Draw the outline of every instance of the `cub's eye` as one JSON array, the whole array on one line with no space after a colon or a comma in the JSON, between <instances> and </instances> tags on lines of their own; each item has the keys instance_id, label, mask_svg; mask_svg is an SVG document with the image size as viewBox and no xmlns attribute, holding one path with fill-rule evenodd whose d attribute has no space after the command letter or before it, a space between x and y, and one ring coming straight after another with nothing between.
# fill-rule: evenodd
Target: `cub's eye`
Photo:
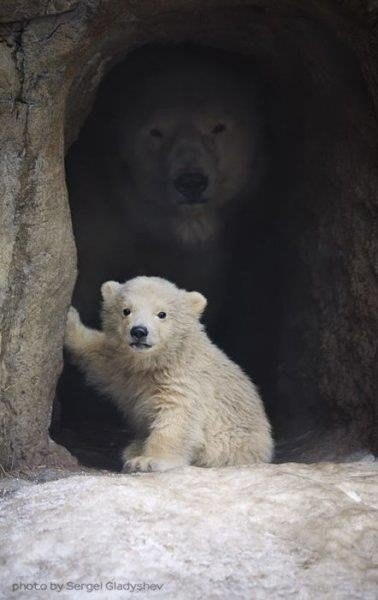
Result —
<instances>
[{"instance_id":1,"label":"cub's eye","mask_svg":"<svg viewBox=\"0 0 378 600\"><path fill-rule=\"evenodd\" d=\"M163 134L162 133L159 129L155 128L152 128L150 131L150 135L153 137L158 138L163 138Z\"/></svg>"},{"instance_id":2,"label":"cub's eye","mask_svg":"<svg viewBox=\"0 0 378 600\"><path fill-rule=\"evenodd\" d=\"M212 131L213 134L218 134L226 130L226 125L222 123L218 123L220 124L215 125Z\"/></svg>"},{"instance_id":3,"label":"cub's eye","mask_svg":"<svg viewBox=\"0 0 378 600\"><path fill-rule=\"evenodd\" d=\"M166 313L162 311L163 312L159 312L157 316L160 318L158 319L165 319L166 317Z\"/></svg>"},{"instance_id":4,"label":"cub's eye","mask_svg":"<svg viewBox=\"0 0 378 600\"><path fill-rule=\"evenodd\" d=\"M124 310L123 308L123 315L126 316L130 315L131 311L129 308L125 308Z\"/></svg>"}]
</instances>

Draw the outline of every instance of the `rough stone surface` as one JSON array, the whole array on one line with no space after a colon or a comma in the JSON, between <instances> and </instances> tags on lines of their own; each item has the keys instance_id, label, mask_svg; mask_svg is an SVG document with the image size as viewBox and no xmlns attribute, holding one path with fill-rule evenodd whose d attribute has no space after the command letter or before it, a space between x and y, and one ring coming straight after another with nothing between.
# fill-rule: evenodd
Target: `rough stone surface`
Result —
<instances>
[{"instance_id":1,"label":"rough stone surface","mask_svg":"<svg viewBox=\"0 0 378 600\"><path fill-rule=\"evenodd\" d=\"M190 467L166 473L131 476L102 474L70 477L38 485L28 484L10 486L8 481L2 485L8 490L1 507L0 534L7 544L2 544L0 555L2 570L0 592L2 598L29 598L55 597L55 593L17 590L11 593L12 584L52 583L63 585L59 598L127 598L136 596L170 599L258 599L279 598L375 600L377 588L378 507L377 503L378 473L376 464L320 465L305 466L293 464L211 470ZM112 591L106 589L107 581L122 584L152 583L163 586L161 590L152 592ZM79 584L103 584L103 590L88 592L88 588L73 592L67 586L68 582Z\"/></svg>"},{"instance_id":2,"label":"rough stone surface","mask_svg":"<svg viewBox=\"0 0 378 600\"><path fill-rule=\"evenodd\" d=\"M253 54L278 85L295 83L296 74L287 80L291 62L305 66L310 93L319 85L325 92L335 79L334 61L328 59L331 45L317 46L309 33L322 26L354 56L361 72L361 83L349 85L349 66L342 75L344 93L336 96L344 121L335 119L335 144L324 154L321 136L297 166L305 169L307 186L297 188L293 197L309 201L309 215L316 206L312 237L304 230L300 254L302 269L309 271L309 290L317 306L314 318L310 318L303 350L300 338L296 352L306 357L305 364L288 373L282 364L282 386L290 397L294 388L304 394L312 394L333 412L335 422L345 422L352 438L372 448L377 447L375 393L377 386L376 353L378 297L373 291L376 284L376 174L374 168L376 121L372 111L378 94L376 74L377 45L375 36L377 8L375 2L310 2L267 0L236 3L212 0L164 0L143 2L110 0L7 1L0 6L0 115L1 155L0 320L1 462L8 467L71 460L49 447L48 430L55 387L62 364L62 340L65 317L75 279L75 252L64 179L63 151L76 138L103 74L132 48L144 43L190 40ZM315 164L320 151L329 162L326 170L321 168L315 177L309 166ZM296 338L295 318L282 329L285 339ZM316 248L317 261L308 260ZM327 182L319 193L319 180Z\"/></svg>"}]
</instances>

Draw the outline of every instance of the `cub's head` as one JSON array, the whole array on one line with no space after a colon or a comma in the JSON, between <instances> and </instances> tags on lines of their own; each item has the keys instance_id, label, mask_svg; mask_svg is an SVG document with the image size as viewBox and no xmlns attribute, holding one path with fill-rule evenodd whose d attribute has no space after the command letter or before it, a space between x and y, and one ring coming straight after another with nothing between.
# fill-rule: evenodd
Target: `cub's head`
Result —
<instances>
[{"instance_id":1,"label":"cub's head","mask_svg":"<svg viewBox=\"0 0 378 600\"><path fill-rule=\"evenodd\" d=\"M146 225L156 229L153 233L167 236L170 232L186 243L193 243L215 237L220 230L222 207L235 205L252 195L260 179L263 152L263 132L261 108L258 99L257 84L235 67L235 62L205 51L190 52L176 49L165 49L143 54L130 63L130 72L125 71L123 88L117 93L116 144L121 173L124 177L125 189L129 184L135 193L130 195L131 207ZM159 219L165 224L162 228Z\"/></svg>"},{"instance_id":2,"label":"cub's head","mask_svg":"<svg viewBox=\"0 0 378 600\"><path fill-rule=\"evenodd\" d=\"M137 277L123 284L113 281L109 281L103 284L101 290L103 298L103 310L102 314L104 331L132 355L138 355L143 356L161 354L170 356L184 343L186 338L196 329L200 328L199 319L206 306L206 299L199 292L188 292L163 279L156 277Z\"/></svg>"}]
</instances>

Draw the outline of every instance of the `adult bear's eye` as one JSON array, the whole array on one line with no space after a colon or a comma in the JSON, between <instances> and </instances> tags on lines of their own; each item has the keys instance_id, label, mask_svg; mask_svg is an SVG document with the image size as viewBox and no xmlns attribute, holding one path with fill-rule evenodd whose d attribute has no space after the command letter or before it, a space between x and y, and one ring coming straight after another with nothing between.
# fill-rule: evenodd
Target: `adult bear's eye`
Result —
<instances>
[{"instance_id":1,"label":"adult bear's eye","mask_svg":"<svg viewBox=\"0 0 378 600\"><path fill-rule=\"evenodd\" d=\"M150 135L153 137L158 138L162 138L163 136L162 132L158 129L156 128L154 128L150 130Z\"/></svg>"},{"instance_id":2,"label":"adult bear's eye","mask_svg":"<svg viewBox=\"0 0 378 600\"><path fill-rule=\"evenodd\" d=\"M126 316L130 315L131 311L129 308L125 308L124 310L123 308L123 315Z\"/></svg>"},{"instance_id":3,"label":"adult bear's eye","mask_svg":"<svg viewBox=\"0 0 378 600\"><path fill-rule=\"evenodd\" d=\"M160 312L159 312L157 316L161 319L165 319L166 317L166 313L162 311Z\"/></svg>"},{"instance_id":4,"label":"adult bear's eye","mask_svg":"<svg viewBox=\"0 0 378 600\"><path fill-rule=\"evenodd\" d=\"M226 125L222 123L219 123L213 128L212 133L214 134L218 134L226 130Z\"/></svg>"}]
</instances>

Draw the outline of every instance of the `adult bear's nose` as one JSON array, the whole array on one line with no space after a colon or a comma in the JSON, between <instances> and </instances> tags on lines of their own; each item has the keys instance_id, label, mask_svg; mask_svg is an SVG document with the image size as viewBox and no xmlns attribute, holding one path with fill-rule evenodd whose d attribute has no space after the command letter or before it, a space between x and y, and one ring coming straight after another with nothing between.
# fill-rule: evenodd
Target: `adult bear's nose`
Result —
<instances>
[{"instance_id":1,"label":"adult bear's nose","mask_svg":"<svg viewBox=\"0 0 378 600\"><path fill-rule=\"evenodd\" d=\"M178 192L183 195L187 202L191 203L195 203L206 202L202 197L202 192L208 187L208 177L198 172L186 172L178 176L174 181L174 185Z\"/></svg>"},{"instance_id":2,"label":"adult bear's nose","mask_svg":"<svg viewBox=\"0 0 378 600\"><path fill-rule=\"evenodd\" d=\"M135 326L131 328L130 333L133 338L137 340L139 340L145 337L147 337L148 333L148 331L146 327L142 326Z\"/></svg>"}]
</instances>

